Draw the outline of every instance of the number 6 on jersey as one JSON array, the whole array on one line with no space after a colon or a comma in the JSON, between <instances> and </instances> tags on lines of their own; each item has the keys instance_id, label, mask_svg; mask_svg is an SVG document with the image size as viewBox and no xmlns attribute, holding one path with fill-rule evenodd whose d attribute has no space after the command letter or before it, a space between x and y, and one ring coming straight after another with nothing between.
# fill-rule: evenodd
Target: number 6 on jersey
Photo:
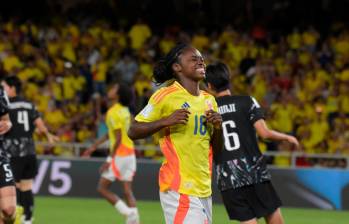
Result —
<instances>
[{"instance_id":1,"label":"number 6 on jersey","mask_svg":"<svg viewBox=\"0 0 349 224\"><path fill-rule=\"evenodd\" d=\"M240 142L238 134L235 132L228 132L228 128L231 129L236 128L236 125L234 121L230 120L228 121L224 121L222 124L224 140L225 147L227 151L231 151L236 150L240 148Z\"/></svg>"}]
</instances>

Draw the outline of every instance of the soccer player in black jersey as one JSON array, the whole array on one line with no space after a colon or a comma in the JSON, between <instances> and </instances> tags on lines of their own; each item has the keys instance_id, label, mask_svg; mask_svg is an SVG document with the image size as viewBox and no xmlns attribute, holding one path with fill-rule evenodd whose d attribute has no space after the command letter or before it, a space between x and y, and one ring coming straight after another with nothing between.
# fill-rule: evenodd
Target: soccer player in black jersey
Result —
<instances>
[{"instance_id":1,"label":"soccer player in black jersey","mask_svg":"<svg viewBox=\"0 0 349 224\"><path fill-rule=\"evenodd\" d=\"M224 146L222 150L214 153L215 171L217 175L217 181L218 187L221 192L224 204L230 219L239 221L245 224L256 224L258 218L264 217L268 224L280 224L284 223L282 215L280 210L281 202L270 181L271 178L266 166L265 160L259 149L256 136L256 132L261 137L265 139L288 141L298 147L299 143L295 137L272 130L267 127L262 109L256 100L250 96L232 96L230 90L230 73L227 66L222 63L216 63L207 67L206 74L206 80L209 89L215 93L219 113L221 114L223 120L222 125L224 140Z\"/></svg>"},{"instance_id":2,"label":"soccer player in black jersey","mask_svg":"<svg viewBox=\"0 0 349 224\"><path fill-rule=\"evenodd\" d=\"M2 88L0 88L0 208L1 212L0 219L0 223L11 224L13 223L15 218L16 204L16 192L15 185L12 172L10 165L9 159L5 149L4 148L4 134L9 131L12 125L8 113L8 108L9 102L6 94Z\"/></svg>"},{"instance_id":3,"label":"soccer player in black jersey","mask_svg":"<svg viewBox=\"0 0 349 224\"><path fill-rule=\"evenodd\" d=\"M9 106L9 111L10 119L13 125L12 129L5 135L5 144L4 146L10 156L10 162L16 183L17 193L17 204L23 206L25 218L24 224L31 224L34 202L32 188L33 180L37 173L37 161L35 151L35 146L33 138L33 133L36 127L40 131L38 132L45 135L50 143L53 143L59 139L50 133L35 107L32 103L19 96L21 89L21 82L17 76L11 76L5 78L1 83L9 98L10 103Z\"/></svg>"}]
</instances>

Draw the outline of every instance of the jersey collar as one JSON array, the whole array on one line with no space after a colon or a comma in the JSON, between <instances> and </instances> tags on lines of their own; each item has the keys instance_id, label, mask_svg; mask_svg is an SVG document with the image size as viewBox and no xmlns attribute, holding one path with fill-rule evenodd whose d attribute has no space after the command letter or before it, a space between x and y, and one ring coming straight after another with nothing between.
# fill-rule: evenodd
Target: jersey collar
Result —
<instances>
[{"instance_id":1,"label":"jersey collar","mask_svg":"<svg viewBox=\"0 0 349 224\"><path fill-rule=\"evenodd\" d=\"M188 94L189 95L193 97L200 97L202 95L202 91L200 89L200 95L197 96L193 95L186 90L178 81L174 81L174 83L172 85Z\"/></svg>"}]
</instances>

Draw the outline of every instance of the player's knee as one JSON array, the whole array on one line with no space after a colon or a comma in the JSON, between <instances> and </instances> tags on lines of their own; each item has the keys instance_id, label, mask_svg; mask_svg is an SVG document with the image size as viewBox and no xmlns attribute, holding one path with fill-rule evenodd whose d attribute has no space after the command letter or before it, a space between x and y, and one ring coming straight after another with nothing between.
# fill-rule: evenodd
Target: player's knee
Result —
<instances>
[{"instance_id":1,"label":"player's knee","mask_svg":"<svg viewBox=\"0 0 349 224\"><path fill-rule=\"evenodd\" d=\"M9 219L14 217L15 215L16 207L14 206L7 206L9 207L5 207L1 209L3 217L6 218L8 218Z\"/></svg>"},{"instance_id":2,"label":"player's knee","mask_svg":"<svg viewBox=\"0 0 349 224\"><path fill-rule=\"evenodd\" d=\"M104 186L100 185L98 185L96 190L97 190L98 193L102 195L105 193L106 189Z\"/></svg>"}]
</instances>

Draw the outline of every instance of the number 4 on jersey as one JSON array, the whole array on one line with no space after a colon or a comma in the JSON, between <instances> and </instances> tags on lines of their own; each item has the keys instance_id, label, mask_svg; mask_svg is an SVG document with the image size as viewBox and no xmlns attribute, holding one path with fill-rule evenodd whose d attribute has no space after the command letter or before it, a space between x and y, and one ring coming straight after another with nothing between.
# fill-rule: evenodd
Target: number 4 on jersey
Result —
<instances>
[{"instance_id":1,"label":"number 4 on jersey","mask_svg":"<svg viewBox=\"0 0 349 224\"><path fill-rule=\"evenodd\" d=\"M24 125L24 129L25 131L29 131L29 121L28 112L26 111L18 111L17 121L19 124L23 124Z\"/></svg>"},{"instance_id":2,"label":"number 4 on jersey","mask_svg":"<svg viewBox=\"0 0 349 224\"><path fill-rule=\"evenodd\" d=\"M224 140L225 147L227 151L231 151L236 150L240 148L240 142L238 134L235 132L228 132L228 127L230 131L230 129L232 129L236 128L236 125L234 121L230 120L222 123L223 132Z\"/></svg>"}]
</instances>

